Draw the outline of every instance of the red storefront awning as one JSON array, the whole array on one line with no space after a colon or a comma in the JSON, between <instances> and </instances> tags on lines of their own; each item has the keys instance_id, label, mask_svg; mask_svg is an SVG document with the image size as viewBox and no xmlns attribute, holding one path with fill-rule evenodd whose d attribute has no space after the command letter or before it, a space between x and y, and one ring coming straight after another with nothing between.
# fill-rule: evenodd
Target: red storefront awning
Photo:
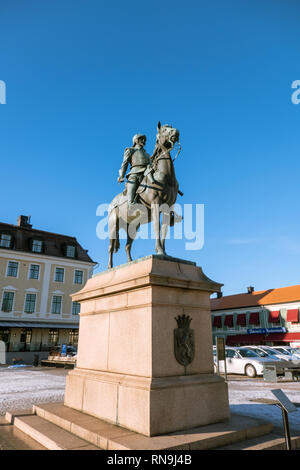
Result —
<instances>
[{"instance_id":1,"label":"red storefront awning","mask_svg":"<svg viewBox=\"0 0 300 470\"><path fill-rule=\"evenodd\" d=\"M259 318L259 312L254 312L250 313L250 315L249 324L256 325L258 325L260 323Z\"/></svg>"},{"instance_id":2,"label":"red storefront awning","mask_svg":"<svg viewBox=\"0 0 300 470\"><path fill-rule=\"evenodd\" d=\"M239 335L231 335L227 336L226 340L226 344L228 345L243 344L258 344L262 343L263 339L265 338L265 334L243 334Z\"/></svg>"},{"instance_id":3,"label":"red storefront awning","mask_svg":"<svg viewBox=\"0 0 300 470\"><path fill-rule=\"evenodd\" d=\"M239 344L262 344L266 342L275 341L289 342L294 341L300 341L300 332L296 333L273 333L265 334L248 334L232 335L228 335L226 339L226 344L233 346Z\"/></svg>"},{"instance_id":4,"label":"red storefront awning","mask_svg":"<svg viewBox=\"0 0 300 470\"><path fill-rule=\"evenodd\" d=\"M227 315L225 316L224 325L229 327L233 327L233 315Z\"/></svg>"},{"instance_id":5,"label":"red storefront awning","mask_svg":"<svg viewBox=\"0 0 300 470\"><path fill-rule=\"evenodd\" d=\"M222 326L222 317L220 316L214 316L213 325L214 327L218 327L221 328Z\"/></svg>"},{"instance_id":6,"label":"red storefront awning","mask_svg":"<svg viewBox=\"0 0 300 470\"><path fill-rule=\"evenodd\" d=\"M285 342L296 341L300 341L300 332L296 333L297 332L293 333L272 333L266 336L265 339L267 341L281 341Z\"/></svg>"},{"instance_id":7,"label":"red storefront awning","mask_svg":"<svg viewBox=\"0 0 300 470\"><path fill-rule=\"evenodd\" d=\"M268 320L269 323L280 323L280 311L278 310L276 311L269 311L269 315Z\"/></svg>"},{"instance_id":8,"label":"red storefront awning","mask_svg":"<svg viewBox=\"0 0 300 470\"><path fill-rule=\"evenodd\" d=\"M244 326L246 326L246 314L238 314L237 317L237 325Z\"/></svg>"},{"instance_id":9,"label":"red storefront awning","mask_svg":"<svg viewBox=\"0 0 300 470\"><path fill-rule=\"evenodd\" d=\"M298 323L299 310L297 309L291 309L287 311L287 316L286 320L287 322L291 322Z\"/></svg>"}]
</instances>

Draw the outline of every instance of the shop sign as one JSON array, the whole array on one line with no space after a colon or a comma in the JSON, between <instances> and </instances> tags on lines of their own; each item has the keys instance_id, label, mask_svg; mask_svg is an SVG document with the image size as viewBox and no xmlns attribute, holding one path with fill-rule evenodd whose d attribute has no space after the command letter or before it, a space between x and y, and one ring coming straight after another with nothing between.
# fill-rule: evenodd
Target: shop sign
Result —
<instances>
[{"instance_id":1,"label":"shop sign","mask_svg":"<svg viewBox=\"0 0 300 470\"><path fill-rule=\"evenodd\" d=\"M286 328L284 327L272 327L270 328L257 328L247 329L247 334L262 334L279 333L286 333Z\"/></svg>"}]
</instances>

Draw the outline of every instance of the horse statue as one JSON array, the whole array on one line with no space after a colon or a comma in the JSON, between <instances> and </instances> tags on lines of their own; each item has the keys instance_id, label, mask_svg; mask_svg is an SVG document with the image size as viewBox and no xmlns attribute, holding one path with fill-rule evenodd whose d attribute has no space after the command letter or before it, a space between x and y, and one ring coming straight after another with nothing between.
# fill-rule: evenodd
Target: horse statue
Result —
<instances>
[{"instance_id":1,"label":"horse statue","mask_svg":"<svg viewBox=\"0 0 300 470\"><path fill-rule=\"evenodd\" d=\"M116 196L112 201L109 207L108 214L108 222L110 243L109 246L109 259L108 268L113 268L113 253L118 251L120 247L119 235L119 231L122 227L127 233L127 240L125 248L128 262L132 261L131 252L131 247L137 231L141 224L153 222L156 241L155 250L157 254L166 255L165 248L165 243L168 227L181 220L181 217L173 212L172 208L176 201L178 193L182 194L179 190L179 186L175 174L174 164L170 153L176 143L179 145L179 150L174 160L178 155L181 149L179 141L179 131L171 126L167 125L162 126L159 121L157 128L156 142L153 154L151 158L152 162L152 175L148 174L144 176L137 190L137 202L133 208L128 206L126 190ZM160 219L162 213L162 223Z\"/></svg>"}]
</instances>

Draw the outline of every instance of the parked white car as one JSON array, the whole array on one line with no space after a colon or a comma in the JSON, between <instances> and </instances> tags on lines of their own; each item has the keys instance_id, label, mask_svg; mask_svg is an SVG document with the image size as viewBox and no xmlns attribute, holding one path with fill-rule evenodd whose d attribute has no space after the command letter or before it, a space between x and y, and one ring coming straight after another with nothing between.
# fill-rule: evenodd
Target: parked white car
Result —
<instances>
[{"instance_id":1,"label":"parked white car","mask_svg":"<svg viewBox=\"0 0 300 470\"><path fill-rule=\"evenodd\" d=\"M272 349L276 350L280 353L285 354L289 356L291 355L298 359L300 359L300 349L289 347L291 346L272 346Z\"/></svg>"},{"instance_id":2,"label":"parked white car","mask_svg":"<svg viewBox=\"0 0 300 470\"><path fill-rule=\"evenodd\" d=\"M246 375L253 378L257 375L263 375L263 369L265 363L270 364L280 361L279 359L270 360L270 357L262 357L258 355L255 351L250 348L244 347L226 347L225 350L226 361L226 365L227 373L232 374L241 374ZM225 366L224 361L219 361L219 371L223 374L225 371ZM214 357L215 371L217 370L217 366L216 349L213 350Z\"/></svg>"},{"instance_id":3,"label":"parked white car","mask_svg":"<svg viewBox=\"0 0 300 470\"><path fill-rule=\"evenodd\" d=\"M294 354L288 355L285 353L281 352L274 348L269 346L259 346L262 350L270 354L270 355L274 355L278 357L280 360L285 361L292 361L298 363L300 358L295 355Z\"/></svg>"},{"instance_id":4,"label":"parked white car","mask_svg":"<svg viewBox=\"0 0 300 470\"><path fill-rule=\"evenodd\" d=\"M254 345L248 345L250 346L246 346L246 347L251 349L256 352L259 356L264 357L268 357L270 361L271 360L273 361L278 359L288 361L289 359L289 355L286 355L278 351L274 350L271 348L258 345L252 346Z\"/></svg>"}]
</instances>

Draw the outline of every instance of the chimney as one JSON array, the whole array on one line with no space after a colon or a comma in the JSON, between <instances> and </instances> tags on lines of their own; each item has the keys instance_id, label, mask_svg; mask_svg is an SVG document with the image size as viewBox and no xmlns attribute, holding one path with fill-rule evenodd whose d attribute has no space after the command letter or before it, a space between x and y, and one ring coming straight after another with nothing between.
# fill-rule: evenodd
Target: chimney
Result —
<instances>
[{"instance_id":1,"label":"chimney","mask_svg":"<svg viewBox=\"0 0 300 470\"><path fill-rule=\"evenodd\" d=\"M17 225L20 227L32 228L32 225L30 223L31 216L27 216L21 215L18 218Z\"/></svg>"},{"instance_id":2,"label":"chimney","mask_svg":"<svg viewBox=\"0 0 300 470\"><path fill-rule=\"evenodd\" d=\"M252 286L248 286L250 287L247 287L248 294L250 294L254 292L254 287Z\"/></svg>"},{"instance_id":3,"label":"chimney","mask_svg":"<svg viewBox=\"0 0 300 470\"><path fill-rule=\"evenodd\" d=\"M217 292L217 298L222 298L223 297L223 293L221 292Z\"/></svg>"}]
</instances>

